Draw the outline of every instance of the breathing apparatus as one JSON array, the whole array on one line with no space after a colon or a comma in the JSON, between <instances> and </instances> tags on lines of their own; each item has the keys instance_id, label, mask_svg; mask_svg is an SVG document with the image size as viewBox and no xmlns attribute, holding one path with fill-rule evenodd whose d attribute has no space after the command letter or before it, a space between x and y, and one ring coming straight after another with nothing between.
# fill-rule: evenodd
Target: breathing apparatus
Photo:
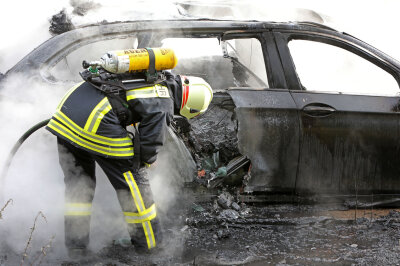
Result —
<instances>
[{"instance_id":1,"label":"breathing apparatus","mask_svg":"<svg viewBox=\"0 0 400 266\"><path fill-rule=\"evenodd\" d=\"M135 49L111 51L108 52L101 57L100 61L95 61L85 64L89 66L101 67L111 73L119 74L130 72L147 71L152 74L156 71L172 69L177 65L177 59L173 50L168 48L144 48L142 49Z\"/></svg>"},{"instance_id":2,"label":"breathing apparatus","mask_svg":"<svg viewBox=\"0 0 400 266\"><path fill-rule=\"evenodd\" d=\"M83 79L90 82L104 91L105 86L101 87L102 84L109 86L115 86L117 90L120 89L128 90L133 89L132 84L146 85L159 83L166 79L163 70L172 69L177 65L177 57L172 49L164 48L144 48L142 49L134 49L110 51L103 55L99 61L90 61L92 62L83 61L82 66L86 70L80 73Z\"/></svg>"},{"instance_id":3,"label":"breathing apparatus","mask_svg":"<svg viewBox=\"0 0 400 266\"><path fill-rule=\"evenodd\" d=\"M89 82L108 96L110 103L120 119L120 121L126 121L130 115L125 98L125 91L145 86L151 86L160 83L166 79L163 70L174 68L177 63L177 59L173 50L166 48L145 48L143 49L136 49L111 51L102 56L100 60L91 62L83 61L82 65L86 70L79 73L84 80ZM181 76L182 90L182 102L179 114L189 119L205 112L209 105L213 96L213 92L209 84L201 78L197 77ZM113 99L115 95L120 96L116 99Z\"/></svg>"}]
</instances>

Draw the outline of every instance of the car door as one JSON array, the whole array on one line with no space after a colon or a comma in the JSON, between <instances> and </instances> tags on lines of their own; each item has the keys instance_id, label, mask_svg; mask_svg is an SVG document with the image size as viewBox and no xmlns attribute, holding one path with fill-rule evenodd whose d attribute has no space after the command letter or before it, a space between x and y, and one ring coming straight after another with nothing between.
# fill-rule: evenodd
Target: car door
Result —
<instances>
[{"instance_id":1,"label":"car door","mask_svg":"<svg viewBox=\"0 0 400 266\"><path fill-rule=\"evenodd\" d=\"M291 93L300 115L301 137L299 166L296 183L296 190L300 192L345 194L350 193L391 193L400 191L400 165L397 161L400 155L399 126L400 120L398 70L390 63L391 59L385 57L354 38L349 37L343 38L337 33L330 35L326 33L309 33L303 32L280 33L276 34L281 57L284 62L286 74L291 79L290 84Z\"/></svg>"},{"instance_id":2,"label":"car door","mask_svg":"<svg viewBox=\"0 0 400 266\"><path fill-rule=\"evenodd\" d=\"M293 191L295 182L299 150L299 130L296 106L288 90L274 40L272 35L261 30L250 32L242 31L228 31L218 36L166 36L162 41L162 46L173 48L179 58L177 67L172 72L192 76L201 76L210 84L214 91L214 97L208 111L203 115L190 121L192 129L190 136L197 145L193 149L199 154L207 154L218 151L223 160L230 156L231 151L237 148L239 153L248 157L251 161L251 176L245 186L245 191L253 192L258 191ZM230 107L233 100L234 108Z\"/></svg>"},{"instance_id":3,"label":"car door","mask_svg":"<svg viewBox=\"0 0 400 266\"><path fill-rule=\"evenodd\" d=\"M250 158L252 164L251 171L251 177L245 187L245 191L254 192L266 191L271 192L294 192L299 150L299 124L296 107L287 86L273 36L269 31L262 34L229 33L223 36L223 41L234 42L237 50L240 46L248 54L254 54L259 60L259 65L252 68L254 73L261 70L267 72L268 84L231 88L228 91L235 104L235 112L238 122L238 129L239 151ZM257 38L262 46L262 52L257 56L255 47L247 43L248 38Z\"/></svg>"}]
</instances>

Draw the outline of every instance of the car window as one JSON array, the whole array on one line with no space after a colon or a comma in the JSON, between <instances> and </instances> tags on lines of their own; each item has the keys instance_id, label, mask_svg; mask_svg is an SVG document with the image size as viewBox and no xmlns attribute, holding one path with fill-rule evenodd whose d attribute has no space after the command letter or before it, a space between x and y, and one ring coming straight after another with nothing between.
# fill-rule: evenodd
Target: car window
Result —
<instances>
[{"instance_id":1,"label":"car window","mask_svg":"<svg viewBox=\"0 0 400 266\"><path fill-rule=\"evenodd\" d=\"M162 40L162 47L173 48L178 58L178 65L172 72L176 74L184 74L202 77L210 83L211 87L215 90L225 90L234 87L247 87L264 88L268 87L268 83L262 48L258 39L254 38L238 39L234 39L221 42L216 38L167 38ZM80 81L79 71L82 71L82 61L99 60L102 55L108 51L133 48L137 47L137 37L129 37L127 38L118 38L98 41L87 44L73 50L65 56L54 66L49 69L49 73L57 80L62 81Z\"/></svg>"},{"instance_id":2,"label":"car window","mask_svg":"<svg viewBox=\"0 0 400 266\"><path fill-rule=\"evenodd\" d=\"M57 80L65 81L69 80L76 81L80 81L81 79L79 72L83 70L82 65L82 60L90 61L99 60L102 55L109 51L116 50L136 48L137 46L137 37L127 37L125 38L117 38L105 40L102 40L84 45L72 51L64 57L53 67L49 71L52 76Z\"/></svg>"},{"instance_id":3,"label":"car window","mask_svg":"<svg viewBox=\"0 0 400 266\"><path fill-rule=\"evenodd\" d=\"M262 48L259 40L255 38L235 39L220 42L217 38L167 38L162 41L162 47L173 48L178 58L178 63L176 68L172 72L176 74L182 74L202 77L210 84L214 91L225 90L234 87L247 87L264 88L268 87L268 83Z\"/></svg>"},{"instance_id":4,"label":"car window","mask_svg":"<svg viewBox=\"0 0 400 266\"><path fill-rule=\"evenodd\" d=\"M356 94L367 95L381 95L385 96L398 95L399 91L399 87L393 76L373 63L353 53L339 47L323 43L306 40L290 40L289 47L296 69L297 74L304 89L310 91L330 93Z\"/></svg>"}]
</instances>

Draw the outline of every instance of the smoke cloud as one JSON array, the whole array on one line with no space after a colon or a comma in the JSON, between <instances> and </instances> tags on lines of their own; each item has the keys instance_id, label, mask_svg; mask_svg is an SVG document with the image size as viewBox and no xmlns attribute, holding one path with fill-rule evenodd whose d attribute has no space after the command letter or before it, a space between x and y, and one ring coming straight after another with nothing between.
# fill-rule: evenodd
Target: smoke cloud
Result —
<instances>
[{"instance_id":1,"label":"smoke cloud","mask_svg":"<svg viewBox=\"0 0 400 266\"><path fill-rule=\"evenodd\" d=\"M23 254L25 248L29 245L27 262L31 262L44 246L54 237L49 258L67 258L64 243L64 189L63 174L59 165L56 140L54 136L45 130L41 129L26 140L21 147L14 158L5 179L0 181L1 208L9 198L14 202L3 211L0 226L1 250L6 250L9 257L14 254L16 259ZM64 93L72 86L73 82L66 82L58 84L49 84L43 81L32 80L27 73L9 76L2 82L0 93L0 120L3 126L0 132L0 163L0 170L2 170L9 152L21 135L35 124L51 117ZM91 224L91 240L89 248L95 251L112 244L113 239L129 238L123 219L123 215L114 190L101 169L96 167L97 184L93 204ZM28 17L31 22L27 29L15 27L4 33L8 36L16 36L15 40L9 40L17 43L23 38L22 46L3 45L0 52L1 59L0 63L2 72L4 72L35 47L50 37L48 19L62 8L66 8L67 12L73 8L66 2L62 5L56 6L46 2L47 7L37 16ZM172 180L167 181L155 178L151 181L153 185L156 202L162 202L159 207L159 213L165 213L173 204L177 192L170 187L176 183ZM115 20L105 14L109 11L118 18L118 9L110 9L105 11L98 7L97 13L93 14L89 11L86 18L73 17L73 21L78 20L77 24L93 22L91 16L100 21L104 19ZM39 211L45 215L46 220L38 218L31 243L28 241L30 230ZM171 169L175 166L167 165L162 163L164 156L160 153L162 170ZM39 32L35 35L25 34L15 34L15 32L24 30ZM163 9L164 15L171 17L175 16L167 9ZM8 23L14 22L19 25L17 21L9 17ZM144 9L150 10L149 4L144 4ZM99 56L107 50L98 50ZM16 9L15 5L10 5L10 9ZM150 18L156 14L149 14L146 18ZM120 13L124 13L119 5ZM107 5L106 1L100 6ZM80 61L86 58L79 58Z\"/></svg>"},{"instance_id":2,"label":"smoke cloud","mask_svg":"<svg viewBox=\"0 0 400 266\"><path fill-rule=\"evenodd\" d=\"M21 254L28 240L29 231L38 212L42 211L47 219L47 225L43 219L38 219L30 250L33 254L49 241L52 236L56 236L54 245L56 246L63 236L61 229L63 225L63 183L62 174L58 165L58 160L56 150L55 139L42 129L33 135L23 144L13 160L6 179L0 181L0 191L2 200L13 199L13 205L9 206L3 214L0 227L1 245L9 248L17 254ZM0 92L0 120L3 125L0 133L1 153L0 151L1 168L3 168L8 153L21 135L33 125L50 117L64 91L62 88L52 87L42 83L32 81L28 82L28 77L21 75L15 75L7 78Z\"/></svg>"}]
</instances>

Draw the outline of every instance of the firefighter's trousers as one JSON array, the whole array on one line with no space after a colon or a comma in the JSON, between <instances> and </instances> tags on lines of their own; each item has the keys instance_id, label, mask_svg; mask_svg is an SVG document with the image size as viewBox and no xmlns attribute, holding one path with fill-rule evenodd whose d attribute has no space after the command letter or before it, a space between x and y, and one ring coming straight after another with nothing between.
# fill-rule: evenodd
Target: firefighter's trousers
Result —
<instances>
[{"instance_id":1,"label":"firefighter's trousers","mask_svg":"<svg viewBox=\"0 0 400 266\"><path fill-rule=\"evenodd\" d=\"M156 215L156 209L145 169L136 169L132 167L132 160L124 159L114 159L106 158L92 154L76 147L58 137L58 147L60 164L64 173L65 191L65 241L67 248L71 249L78 248L86 248L89 242L90 220L92 203L96 183L95 170L95 161L102 168L117 193L118 199L123 210L129 233L131 237L132 243L136 248L143 249L149 249L153 248L160 242L162 237L159 220Z\"/></svg>"}]
</instances>

